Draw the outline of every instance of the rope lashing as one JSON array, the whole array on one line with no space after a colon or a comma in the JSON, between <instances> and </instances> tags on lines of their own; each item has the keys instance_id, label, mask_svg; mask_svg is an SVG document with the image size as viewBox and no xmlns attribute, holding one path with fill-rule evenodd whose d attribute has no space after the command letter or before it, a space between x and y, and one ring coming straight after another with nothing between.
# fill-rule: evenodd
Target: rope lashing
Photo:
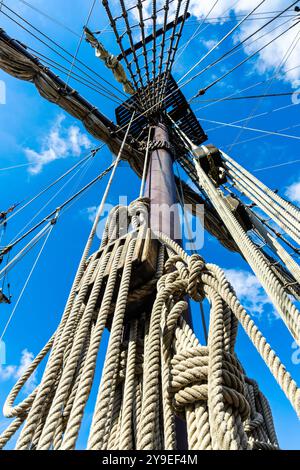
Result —
<instances>
[{"instance_id":1,"label":"rope lashing","mask_svg":"<svg viewBox=\"0 0 300 470\"><path fill-rule=\"evenodd\" d=\"M175 154L175 149L173 145L168 141L164 141L163 140L159 141L150 141L149 144L144 142L143 141L139 147L139 150L143 152L147 150L148 149L151 151L153 151L161 149L167 150L173 154Z\"/></svg>"},{"instance_id":2,"label":"rope lashing","mask_svg":"<svg viewBox=\"0 0 300 470\"><path fill-rule=\"evenodd\" d=\"M208 264L198 255L188 256L183 249L163 234L156 234L154 243L158 245L155 271L148 283L150 290L142 285L136 286L137 254L148 230L146 224L148 207L146 199L138 199L128 207L120 206L114 208L107 222L100 248L89 257L77 278L75 295L70 297L69 305L55 333L11 391L4 406L4 416L15 419L0 437L0 448L4 447L23 424L16 449L75 449L86 406L94 380L98 354L105 327L110 329L110 338L94 409L88 444L88 449L176 449L175 416L180 415L186 422L189 449L279 449L269 405L255 382L246 377L245 372L234 351L239 321L300 417L300 393L297 385L237 299L222 270L216 266ZM206 297L211 305L208 344L203 347L183 318L189 296L200 303ZM48 353L50 354L45 371L38 387L18 404L14 404L26 383ZM112 243L109 234L114 234L121 219L122 226L132 227L130 232ZM149 291L156 299L149 309Z\"/></svg>"}]
</instances>

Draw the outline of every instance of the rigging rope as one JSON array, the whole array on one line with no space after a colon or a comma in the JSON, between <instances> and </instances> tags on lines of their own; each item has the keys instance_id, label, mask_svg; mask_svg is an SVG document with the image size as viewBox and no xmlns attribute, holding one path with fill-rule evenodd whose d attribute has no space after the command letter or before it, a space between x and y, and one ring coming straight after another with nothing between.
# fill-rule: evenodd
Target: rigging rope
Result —
<instances>
[{"instance_id":1,"label":"rigging rope","mask_svg":"<svg viewBox=\"0 0 300 470\"><path fill-rule=\"evenodd\" d=\"M55 219L51 225L49 229L45 239L39 251L32 267L26 280L17 300L6 324L4 328L0 338L0 342L2 341L6 333L8 328L11 323L14 316L21 300L27 287L34 272L46 245L50 235L53 229L57 219Z\"/></svg>"},{"instance_id":2,"label":"rigging rope","mask_svg":"<svg viewBox=\"0 0 300 470\"><path fill-rule=\"evenodd\" d=\"M225 153L221 152L224 158L226 167L229 175L237 186L245 194L276 222L292 238L300 245L300 239L299 235L300 231L300 210L272 191L264 184Z\"/></svg>"},{"instance_id":3,"label":"rigging rope","mask_svg":"<svg viewBox=\"0 0 300 470\"><path fill-rule=\"evenodd\" d=\"M255 273L277 309L296 341L300 343L300 313L290 299L286 292L285 287L273 271L266 256L250 238L231 208L230 203L217 188L203 169L197 156L200 148L192 143L173 121L181 140L194 156L195 168L198 175L198 184L209 198L249 265ZM226 167L230 176L239 190L253 201L295 240L300 245L299 231L300 223L300 213L299 209L276 194L227 155L221 151ZM210 156L210 150L202 144L201 148L208 159ZM294 263L291 259L289 266ZM293 264L292 269L297 269ZM221 171L220 167L215 171Z\"/></svg>"},{"instance_id":4,"label":"rigging rope","mask_svg":"<svg viewBox=\"0 0 300 470\"><path fill-rule=\"evenodd\" d=\"M263 0L253 9L239 21L237 25L236 25L220 40L197 62L179 79L178 83L180 84L191 72L197 68L200 63L201 63L215 50L229 37L251 16L266 0ZM195 75L195 77L193 79L197 77Z\"/></svg>"},{"instance_id":5,"label":"rigging rope","mask_svg":"<svg viewBox=\"0 0 300 470\"><path fill-rule=\"evenodd\" d=\"M155 302L147 314L142 306L133 318L125 312L132 296L130 282L134 276L133 255L140 236L130 232L124 238L124 243L111 250L110 235L115 232L118 219L127 220L128 227L132 222L136 233L145 233L145 200L137 200L127 208L121 206L114 209L109 217L100 248L89 259L77 282L76 294L55 333L11 391L4 406L4 416L14 419L0 437L1 449L24 423L15 449L51 449L70 450L75 448L94 377L98 354L105 327L110 326L110 338L101 380L95 404L88 445L91 450L176 449L175 416L179 415L186 421L189 450L220 449L278 449L278 443L268 403L255 382L247 377L234 351L239 321L295 409L300 414L298 387L253 321L240 304L221 269L214 265L208 264L198 255L188 256L177 244L161 233L157 234L160 246L151 291L157 286ZM202 346L183 317L187 307L186 297L199 302L205 297L211 302L208 346ZM15 405L16 399L30 376L50 351L50 356L40 384L27 398ZM134 295L143 298L147 291L145 286ZM120 272L120 259L125 262Z\"/></svg>"},{"instance_id":6,"label":"rigging rope","mask_svg":"<svg viewBox=\"0 0 300 470\"><path fill-rule=\"evenodd\" d=\"M58 48L63 52L69 56L71 60L67 59L65 56L60 53L46 42L40 38L16 20L3 11L0 12L3 14L20 27L27 32L36 39L71 65L74 57L71 53L61 46L47 35L37 28L31 23L24 18L13 10L8 7L7 5L3 4L3 6L26 24L30 26L33 30L40 34L52 44ZM116 91L125 97L127 96L124 93L112 84L112 83L105 79L93 69L85 64L86 63L77 58L76 58L75 62L81 65L90 72L91 72L98 78ZM117 99L119 99L117 95L109 90L103 85L97 85L109 94L113 96ZM93 80L95 79L81 68L74 64L73 68L75 68L80 71L85 75Z\"/></svg>"},{"instance_id":7,"label":"rigging rope","mask_svg":"<svg viewBox=\"0 0 300 470\"><path fill-rule=\"evenodd\" d=\"M23 205L10 216L6 219L6 222L8 222L20 212L22 211L36 200L61 181L67 176L87 161L95 156L105 145L105 143L97 148L93 149L88 155L74 165L68 170L47 186L31 198L27 198L27 202L26 203L26 199L22 201L22 205L25 201L25 204ZM0 223L1 226L3 224L1 223ZM30 162L29 165L31 164Z\"/></svg>"},{"instance_id":8,"label":"rigging rope","mask_svg":"<svg viewBox=\"0 0 300 470\"><path fill-rule=\"evenodd\" d=\"M33 227L29 229L26 233L21 236L15 241L9 245L3 250L0 250L0 256L9 252L12 248L18 244L38 228L54 216L57 210L62 210L68 205L75 199L101 179L108 173L113 169L114 165L112 164L105 170L99 175L90 182L69 198L62 204L60 206L45 217Z\"/></svg>"},{"instance_id":9,"label":"rigging rope","mask_svg":"<svg viewBox=\"0 0 300 470\"><path fill-rule=\"evenodd\" d=\"M220 125L223 126L241 129L261 133L268 135L276 135L276 136L288 138L296 140L300 140L300 137L275 131L269 131L245 126L241 126L233 123L226 123L218 121L207 119L201 117L202 121ZM238 144L238 142L237 141L234 145Z\"/></svg>"},{"instance_id":10,"label":"rigging rope","mask_svg":"<svg viewBox=\"0 0 300 470\"><path fill-rule=\"evenodd\" d=\"M249 237L227 205L225 200L214 186L197 161L195 161L195 164L199 179L199 183L208 195L217 211L224 221L227 227L248 263L253 270L276 307L280 315L290 331L295 340L300 344L300 313L292 302L282 286L266 262L264 258Z\"/></svg>"}]
</instances>

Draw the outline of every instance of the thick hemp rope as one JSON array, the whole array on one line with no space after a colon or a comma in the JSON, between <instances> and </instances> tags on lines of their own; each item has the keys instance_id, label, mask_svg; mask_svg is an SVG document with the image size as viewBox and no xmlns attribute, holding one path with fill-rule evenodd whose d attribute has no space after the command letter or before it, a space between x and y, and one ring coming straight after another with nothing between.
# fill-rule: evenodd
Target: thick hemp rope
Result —
<instances>
[{"instance_id":1,"label":"thick hemp rope","mask_svg":"<svg viewBox=\"0 0 300 470\"><path fill-rule=\"evenodd\" d=\"M245 231L237 219L227 206L222 196L215 187L196 159L195 164L199 179L199 183L206 192L215 208L224 221L228 229L243 255L257 276L266 291L270 297L275 307L296 341L300 344L300 312L293 303L286 291L266 261L264 257Z\"/></svg>"},{"instance_id":2,"label":"thick hemp rope","mask_svg":"<svg viewBox=\"0 0 300 470\"><path fill-rule=\"evenodd\" d=\"M110 337L100 382L94 408L87 448L95 450L118 449L122 450L141 449L177 449L177 441L175 421L177 416L185 422L189 449L199 450L210 449L244 450L255 449L275 450L279 448L270 408L256 382L248 378L234 350L239 322L300 417L300 392L296 384L251 318L240 304L232 287L219 267L207 263L197 254L190 255L164 234L155 234L158 245L155 275L145 285L137 288L131 286L135 276L134 259L136 248L147 232L148 199L138 199L128 207L120 206L114 208L108 219L99 249L89 257L76 281L76 287L55 333L13 388L4 405L4 416L14 419L0 437L0 447L4 448L13 436L19 432L16 448L21 450L38 449L70 450L75 448L93 383L104 330L109 329ZM203 347L185 320L188 298L200 303L206 298L210 305L208 343ZM28 397L18 403L17 399L27 381L49 353L49 358L39 385ZM137 300L139 307L129 315L127 305ZM151 293L154 300L148 302Z\"/></svg>"}]
</instances>

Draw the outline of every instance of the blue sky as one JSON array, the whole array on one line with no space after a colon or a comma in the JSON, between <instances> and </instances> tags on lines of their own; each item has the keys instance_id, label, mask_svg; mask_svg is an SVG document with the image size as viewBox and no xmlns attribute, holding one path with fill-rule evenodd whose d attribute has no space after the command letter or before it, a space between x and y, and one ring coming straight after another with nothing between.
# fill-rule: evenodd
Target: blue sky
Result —
<instances>
[{"instance_id":1,"label":"blue sky","mask_svg":"<svg viewBox=\"0 0 300 470\"><path fill-rule=\"evenodd\" d=\"M41 98L32 84L19 81L0 71L0 79L6 86L6 105L0 105L0 211L34 194L69 168L99 142L89 136L81 124ZM30 359L39 352L58 324L85 240L90 230L93 209L99 202L105 186L105 180L95 186L75 203L60 219L54 230L5 336L7 364L0 368L0 408L14 382ZM296 137L300 136L299 108L296 104L290 96L260 100L231 101L214 104L195 102L193 108L209 136L209 141L220 147L252 171L267 184L295 202L300 203L300 162L282 166L286 162L300 160L300 139L263 134L257 132L222 126L209 121L228 123L245 120L237 123L271 132L286 129L282 132ZM206 233L202 253L206 260L218 264L226 270L239 295L272 345L296 380L300 381L300 353L281 321L277 319L272 306L246 264L239 256L228 252ZM299 43L285 62L281 62L299 31L296 27L292 33L246 64L208 92L202 100L227 96L276 75L275 79L250 89L241 94L254 94L290 92L300 90ZM256 379L271 403L281 446L292 449L299 449L300 435L299 422L293 410L241 328L236 348L249 376ZM91 2L79 0L61 2L56 0L29 1L70 27L75 34L33 11L18 0L6 0L6 4L44 31L71 52L75 51ZM9 242L38 210L43 210L36 220L54 209L79 187L90 180L110 164L112 157L107 149L103 149L89 166L81 172L49 203L56 190L13 219L9 225L2 244ZM174 75L177 80L215 44L236 22L236 17L254 7L259 1L232 2L235 7L230 12L230 20L215 21L190 43L175 66ZM188 98L251 53L261 42L257 42L231 57L183 89ZM121 164L108 199L112 205L118 203L118 194L127 195L130 201L139 194L139 180L126 164ZM10 35L56 60L57 56L0 13L0 25ZM12 271L10 278L13 300L17 299L37 253L38 247ZM71 79L70 83L105 114L113 120L116 104ZM259 25L258 21L249 22L195 70L200 70ZM89 46L83 41L78 57L112 83L112 76L95 57ZM181 44L186 44L198 25L195 19L208 12L209 4L203 6L193 0L191 10L193 14L186 27ZM100 377L102 353L78 446L84 446L91 414L91 403ZM98 1L90 22L92 30L106 29L108 22ZM292 2L277 0L265 2L260 11L274 11L287 6ZM111 33L103 32L101 39L110 52L118 52ZM0 327L1 333L14 306L1 306ZM212 17L219 17L229 6L229 2L221 1ZM201 339L198 312L194 309L194 325ZM41 377L39 370L29 388ZM24 164L28 166L7 170L3 169ZM4 427L6 421L1 419L0 430ZM249 115L258 117L248 120Z\"/></svg>"}]
</instances>

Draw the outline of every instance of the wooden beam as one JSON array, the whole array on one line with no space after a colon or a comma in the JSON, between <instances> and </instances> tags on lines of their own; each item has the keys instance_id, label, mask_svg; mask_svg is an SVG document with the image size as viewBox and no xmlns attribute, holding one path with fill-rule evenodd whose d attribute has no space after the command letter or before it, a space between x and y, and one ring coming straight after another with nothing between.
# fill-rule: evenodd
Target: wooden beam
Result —
<instances>
[{"instance_id":1,"label":"wooden beam","mask_svg":"<svg viewBox=\"0 0 300 470\"><path fill-rule=\"evenodd\" d=\"M107 144L107 145L114 154L118 154L124 136L124 132L118 132L118 127L94 106L75 90L69 86L47 67L40 63L38 59L31 54L24 45L8 36L3 29L0 28L0 69L13 76L19 79L33 83L42 97L64 109L67 113L80 120L91 135ZM124 152L124 158L130 160L133 164L134 158L137 165L140 155L135 148L130 146L130 142L125 145Z\"/></svg>"}]
</instances>

